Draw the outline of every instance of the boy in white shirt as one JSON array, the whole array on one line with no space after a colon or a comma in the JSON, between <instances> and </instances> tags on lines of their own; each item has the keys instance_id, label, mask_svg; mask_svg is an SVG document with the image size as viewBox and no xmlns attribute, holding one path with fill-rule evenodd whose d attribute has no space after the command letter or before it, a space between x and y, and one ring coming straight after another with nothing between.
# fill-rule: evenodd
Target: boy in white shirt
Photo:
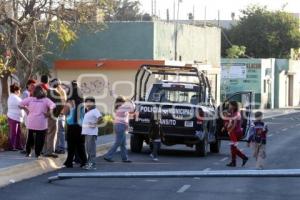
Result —
<instances>
[{"instance_id":1,"label":"boy in white shirt","mask_svg":"<svg viewBox=\"0 0 300 200\"><path fill-rule=\"evenodd\" d=\"M86 113L85 113L82 125L82 135L85 135L85 142L86 150L88 157L88 161L84 169L90 170L91 169L96 169L95 165L96 165L95 161L96 157L96 142L98 134L98 124L100 124L102 120L102 116L99 110L96 108L95 103L95 98L93 97L88 97L85 99L85 103Z\"/></svg>"}]
</instances>

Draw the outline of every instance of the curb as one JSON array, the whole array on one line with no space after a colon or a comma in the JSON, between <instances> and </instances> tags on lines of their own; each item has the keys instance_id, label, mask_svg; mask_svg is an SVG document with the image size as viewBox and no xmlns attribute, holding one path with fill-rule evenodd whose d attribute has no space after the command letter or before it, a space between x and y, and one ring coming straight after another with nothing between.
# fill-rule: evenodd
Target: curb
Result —
<instances>
[{"instance_id":1,"label":"curb","mask_svg":"<svg viewBox=\"0 0 300 200\"><path fill-rule=\"evenodd\" d=\"M63 164L65 160L67 155L66 154L64 155L59 157L55 159L42 157L41 159L30 161L32 162L18 164L16 165L0 169L0 188L20 181L28 179L47 173L63 168ZM97 156L103 155L104 151L105 151L109 149L113 143L111 141L110 143L102 144L98 146L97 147Z\"/></svg>"},{"instance_id":2,"label":"curb","mask_svg":"<svg viewBox=\"0 0 300 200\"><path fill-rule=\"evenodd\" d=\"M295 111L284 113L276 114L264 117L264 119L268 119L278 117L292 114L299 113L300 113L300 110L293 110Z\"/></svg>"}]
</instances>

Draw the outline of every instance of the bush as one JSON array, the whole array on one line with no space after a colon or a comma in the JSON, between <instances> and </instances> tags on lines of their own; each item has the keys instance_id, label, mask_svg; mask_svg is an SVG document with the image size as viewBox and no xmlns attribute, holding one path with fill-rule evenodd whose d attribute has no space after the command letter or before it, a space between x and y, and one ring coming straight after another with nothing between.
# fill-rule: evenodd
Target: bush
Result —
<instances>
[{"instance_id":1,"label":"bush","mask_svg":"<svg viewBox=\"0 0 300 200\"><path fill-rule=\"evenodd\" d=\"M7 116L3 115L0 115L0 151L2 151L8 148L8 133L9 135L8 123Z\"/></svg>"},{"instance_id":2,"label":"bush","mask_svg":"<svg viewBox=\"0 0 300 200\"><path fill-rule=\"evenodd\" d=\"M113 120L114 120L112 115L107 115L109 114L103 116L103 122L99 129L98 134L99 136L104 135L108 135L113 133Z\"/></svg>"}]
</instances>

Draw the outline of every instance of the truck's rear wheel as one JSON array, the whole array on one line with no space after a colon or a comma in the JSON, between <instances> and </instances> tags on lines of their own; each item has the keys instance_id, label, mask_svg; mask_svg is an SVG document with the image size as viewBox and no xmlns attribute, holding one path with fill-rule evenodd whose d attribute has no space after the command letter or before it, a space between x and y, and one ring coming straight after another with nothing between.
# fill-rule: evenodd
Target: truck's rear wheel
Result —
<instances>
[{"instance_id":1,"label":"truck's rear wheel","mask_svg":"<svg viewBox=\"0 0 300 200\"><path fill-rule=\"evenodd\" d=\"M219 153L220 152L221 142L222 141L218 140L215 142L210 144L210 152L213 153Z\"/></svg>"},{"instance_id":2,"label":"truck's rear wheel","mask_svg":"<svg viewBox=\"0 0 300 200\"><path fill-rule=\"evenodd\" d=\"M198 156L205 157L207 155L208 149L208 143L206 138L204 139L197 144L196 145L196 153Z\"/></svg>"},{"instance_id":3,"label":"truck's rear wheel","mask_svg":"<svg viewBox=\"0 0 300 200\"><path fill-rule=\"evenodd\" d=\"M143 141L144 141L143 137L135 135L131 135L130 144L131 152L138 153L140 153L143 147Z\"/></svg>"}]
</instances>

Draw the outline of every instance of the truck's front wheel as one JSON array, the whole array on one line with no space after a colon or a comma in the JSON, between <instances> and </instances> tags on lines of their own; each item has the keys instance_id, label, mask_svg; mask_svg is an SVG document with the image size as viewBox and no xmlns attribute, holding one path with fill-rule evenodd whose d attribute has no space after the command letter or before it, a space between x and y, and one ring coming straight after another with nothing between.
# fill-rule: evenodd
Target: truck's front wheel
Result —
<instances>
[{"instance_id":1,"label":"truck's front wheel","mask_svg":"<svg viewBox=\"0 0 300 200\"><path fill-rule=\"evenodd\" d=\"M202 140L197 144L196 145L196 154L202 157L205 157L207 155L208 149L208 143L206 138L205 138Z\"/></svg>"},{"instance_id":2,"label":"truck's front wheel","mask_svg":"<svg viewBox=\"0 0 300 200\"><path fill-rule=\"evenodd\" d=\"M144 141L143 137L136 135L131 135L130 144L131 152L138 153L140 153L143 147L143 141Z\"/></svg>"}]
</instances>

